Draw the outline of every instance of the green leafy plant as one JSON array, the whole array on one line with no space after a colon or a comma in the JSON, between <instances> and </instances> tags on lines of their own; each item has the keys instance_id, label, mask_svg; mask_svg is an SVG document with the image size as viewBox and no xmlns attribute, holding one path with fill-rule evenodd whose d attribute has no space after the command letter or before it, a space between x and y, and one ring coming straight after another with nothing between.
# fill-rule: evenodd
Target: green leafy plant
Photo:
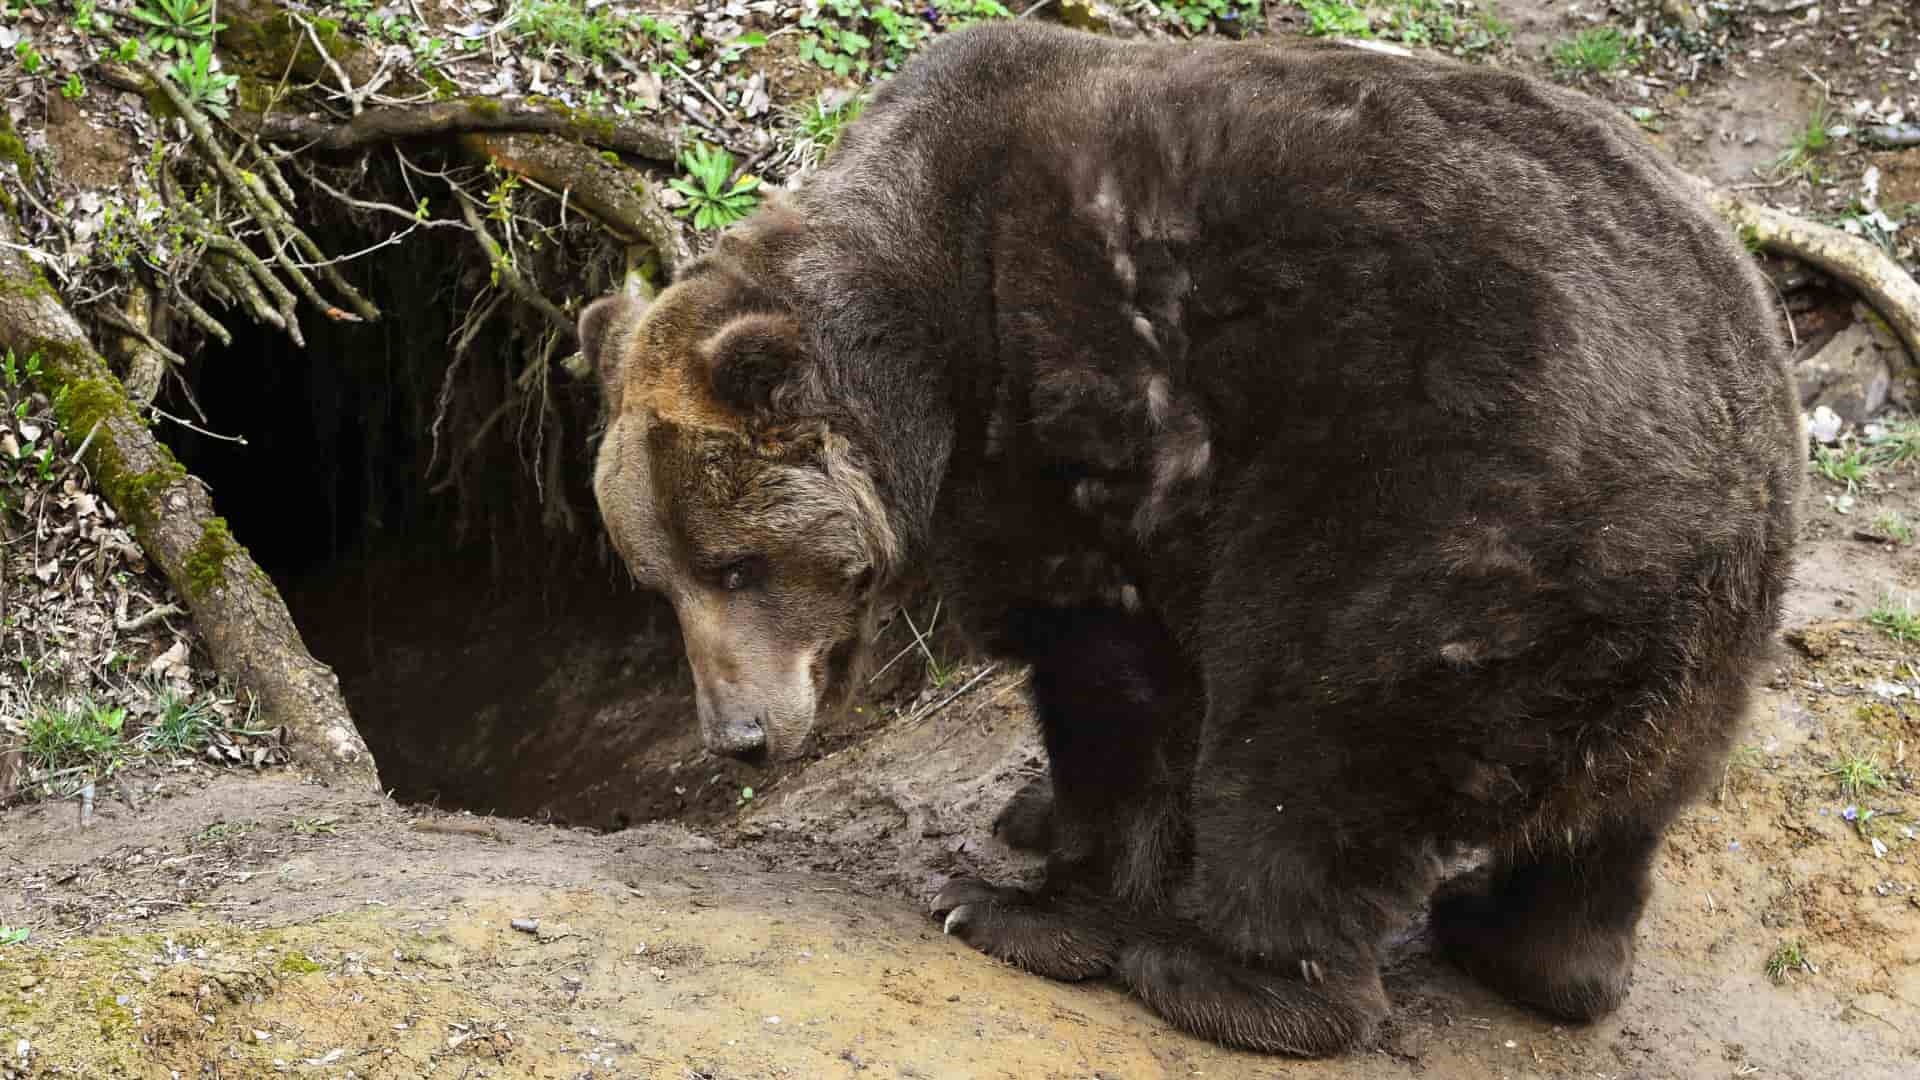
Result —
<instances>
[{"instance_id":1,"label":"green leafy plant","mask_svg":"<svg viewBox=\"0 0 1920 1080\"><path fill-rule=\"evenodd\" d=\"M40 374L42 367L41 356L37 351L28 355L24 361L20 361L12 349L7 349L0 359L0 378L8 388L17 388L25 381L32 381Z\"/></svg>"},{"instance_id":2,"label":"green leafy plant","mask_svg":"<svg viewBox=\"0 0 1920 1080\"><path fill-rule=\"evenodd\" d=\"M1905 420L1892 423L1876 434L1870 435L1866 453L1875 466L1897 466L1920 460L1920 420Z\"/></svg>"},{"instance_id":3,"label":"green leafy plant","mask_svg":"<svg viewBox=\"0 0 1920 1080\"><path fill-rule=\"evenodd\" d=\"M699 142L681 154L680 163L690 178L675 177L669 185L687 199L686 204L675 211L678 216L691 217L696 228L703 231L722 228L748 216L758 206L760 178L748 175L732 180L734 161L732 155L723 149Z\"/></svg>"},{"instance_id":4,"label":"green leafy plant","mask_svg":"<svg viewBox=\"0 0 1920 1080\"><path fill-rule=\"evenodd\" d=\"M1864 795L1884 791L1887 785L1885 777L1874 760L1863 753L1851 752L1836 758L1832 768L1825 774L1836 779L1843 794L1856 799Z\"/></svg>"},{"instance_id":5,"label":"green leafy plant","mask_svg":"<svg viewBox=\"0 0 1920 1080\"><path fill-rule=\"evenodd\" d=\"M1262 0L1169 0L1156 5L1161 15L1191 33L1197 34L1212 28L1237 36L1258 28L1262 23Z\"/></svg>"},{"instance_id":6,"label":"green leafy plant","mask_svg":"<svg viewBox=\"0 0 1920 1080\"><path fill-rule=\"evenodd\" d=\"M23 927L12 927L0 923L0 947L14 946L25 943L30 937L31 929Z\"/></svg>"},{"instance_id":7,"label":"green leafy plant","mask_svg":"<svg viewBox=\"0 0 1920 1080\"><path fill-rule=\"evenodd\" d=\"M1372 37L1372 31L1366 11L1347 0L1301 0L1301 6L1309 18L1308 35L1315 36Z\"/></svg>"},{"instance_id":8,"label":"green leafy plant","mask_svg":"<svg viewBox=\"0 0 1920 1080\"><path fill-rule=\"evenodd\" d=\"M143 49L143 43L138 39L130 38L122 41L113 54L117 61L123 63L132 63L140 59Z\"/></svg>"},{"instance_id":9,"label":"green leafy plant","mask_svg":"<svg viewBox=\"0 0 1920 1080\"><path fill-rule=\"evenodd\" d=\"M148 27L147 44L156 51L188 57L196 44L210 42L215 33L226 28L225 24L216 22L214 18L214 0L144 0L129 13L130 17Z\"/></svg>"},{"instance_id":10,"label":"green leafy plant","mask_svg":"<svg viewBox=\"0 0 1920 1080\"><path fill-rule=\"evenodd\" d=\"M24 38L16 43L14 51L17 60L20 64L23 72L30 76L39 74L44 65L44 61L33 45L31 41Z\"/></svg>"},{"instance_id":11,"label":"green leafy plant","mask_svg":"<svg viewBox=\"0 0 1920 1080\"><path fill-rule=\"evenodd\" d=\"M1589 28L1556 42L1550 50L1549 57L1554 67L1565 75L1608 74L1627 66L1637 58L1638 47L1631 37L1611 25Z\"/></svg>"},{"instance_id":12,"label":"green leafy plant","mask_svg":"<svg viewBox=\"0 0 1920 1080\"><path fill-rule=\"evenodd\" d=\"M43 708L30 715L25 726L23 749L31 763L41 771L79 770L96 773L111 773L124 757L126 747L123 736L126 713L123 708L106 708L88 702L69 708Z\"/></svg>"},{"instance_id":13,"label":"green leafy plant","mask_svg":"<svg viewBox=\"0 0 1920 1080\"><path fill-rule=\"evenodd\" d=\"M630 16L605 10L589 11L583 0L516 0L508 21L519 33L550 49L587 61L601 61L635 51L636 44L650 44L664 47L682 64L690 57L684 35L671 24L648 15Z\"/></svg>"},{"instance_id":14,"label":"green leafy plant","mask_svg":"<svg viewBox=\"0 0 1920 1080\"><path fill-rule=\"evenodd\" d=\"M62 96L69 100L77 100L86 96L86 87L77 72L69 75L61 90Z\"/></svg>"},{"instance_id":15,"label":"green leafy plant","mask_svg":"<svg viewBox=\"0 0 1920 1080\"><path fill-rule=\"evenodd\" d=\"M1011 18L1011 12L998 0L930 0L916 5L903 0L823 0L819 8L803 15L798 23L804 32L797 51L801 59L842 76L865 75L875 70L894 71L913 52L938 32L985 20Z\"/></svg>"},{"instance_id":16,"label":"green leafy plant","mask_svg":"<svg viewBox=\"0 0 1920 1080\"><path fill-rule=\"evenodd\" d=\"M735 63L750 50L764 46L768 39L767 35L758 31L748 31L738 35L722 47L717 56L717 60L723 65Z\"/></svg>"},{"instance_id":17,"label":"green leafy plant","mask_svg":"<svg viewBox=\"0 0 1920 1080\"><path fill-rule=\"evenodd\" d=\"M95 31L108 32L112 30L112 18L98 12L96 0L80 0L75 6L75 12L72 24L83 36L88 35Z\"/></svg>"},{"instance_id":18,"label":"green leafy plant","mask_svg":"<svg viewBox=\"0 0 1920 1080\"><path fill-rule=\"evenodd\" d=\"M194 106L224 120L229 114L228 91L238 82L237 77L218 72L213 67L212 50L209 44L202 42L194 46L189 57L175 62L166 73Z\"/></svg>"}]
</instances>

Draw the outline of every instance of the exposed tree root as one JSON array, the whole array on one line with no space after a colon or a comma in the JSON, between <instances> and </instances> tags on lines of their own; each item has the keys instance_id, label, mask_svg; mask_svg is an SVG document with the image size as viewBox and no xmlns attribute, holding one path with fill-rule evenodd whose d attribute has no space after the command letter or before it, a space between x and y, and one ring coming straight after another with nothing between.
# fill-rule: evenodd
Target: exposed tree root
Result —
<instances>
[{"instance_id":1,"label":"exposed tree root","mask_svg":"<svg viewBox=\"0 0 1920 1080\"><path fill-rule=\"evenodd\" d=\"M1920 364L1920 284L1882 250L1864 239L1711 188L1702 181L1697 181L1718 213L1742 232L1742 236L1758 248L1804 261L1843 281L1886 320L1906 346L1912 361Z\"/></svg>"},{"instance_id":2,"label":"exposed tree root","mask_svg":"<svg viewBox=\"0 0 1920 1080\"><path fill-rule=\"evenodd\" d=\"M333 122L312 116L281 112L259 117L257 131L262 140L278 144L300 144L322 151L350 150L396 140L470 133L515 133L556 135L571 141L663 163L674 161L680 151L675 138L667 131L646 126L603 121L562 105L549 106L538 99L510 101L452 101L402 107L369 108L345 122Z\"/></svg>"},{"instance_id":3,"label":"exposed tree root","mask_svg":"<svg viewBox=\"0 0 1920 1080\"><path fill-rule=\"evenodd\" d=\"M667 273L692 256L680 226L657 201L636 171L604 160L598 153L578 143L551 136L470 134L461 137L461 145L472 155L565 195L565 201L592 215L616 233L651 247Z\"/></svg>"},{"instance_id":4,"label":"exposed tree root","mask_svg":"<svg viewBox=\"0 0 1920 1080\"><path fill-rule=\"evenodd\" d=\"M12 219L0 214L0 345L22 355L37 354L63 428L84 446L86 462L115 511L134 526L142 548L186 602L220 672L253 694L271 722L285 726L295 760L328 781L359 785L378 784L373 761L351 719L333 672L310 655L278 591L214 513L209 493L158 443L81 327L15 240Z\"/></svg>"}]
</instances>

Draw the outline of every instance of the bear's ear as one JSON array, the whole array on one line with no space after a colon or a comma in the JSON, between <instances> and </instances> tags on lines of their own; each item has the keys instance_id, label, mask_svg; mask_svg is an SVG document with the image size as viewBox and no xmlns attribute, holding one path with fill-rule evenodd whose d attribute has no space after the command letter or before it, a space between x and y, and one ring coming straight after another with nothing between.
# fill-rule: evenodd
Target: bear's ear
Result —
<instances>
[{"instance_id":1,"label":"bear's ear","mask_svg":"<svg viewBox=\"0 0 1920 1080\"><path fill-rule=\"evenodd\" d=\"M786 314L751 313L734 317L702 346L710 386L719 402L742 413L765 413L773 410L776 391L798 370L806 355L801 326Z\"/></svg>"},{"instance_id":2,"label":"bear's ear","mask_svg":"<svg viewBox=\"0 0 1920 1080\"><path fill-rule=\"evenodd\" d=\"M587 305L579 313L577 325L581 356L597 376L605 392L611 393L618 384L616 378L625 356L624 347L631 331L647 308L645 300L620 292L599 298Z\"/></svg>"}]
</instances>

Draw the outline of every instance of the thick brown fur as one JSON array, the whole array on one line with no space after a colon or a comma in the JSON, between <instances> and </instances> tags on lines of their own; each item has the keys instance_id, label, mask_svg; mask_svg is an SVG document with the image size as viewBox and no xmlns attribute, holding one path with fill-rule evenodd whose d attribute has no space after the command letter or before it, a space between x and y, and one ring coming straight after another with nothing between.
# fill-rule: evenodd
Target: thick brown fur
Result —
<instances>
[{"instance_id":1,"label":"thick brown fur","mask_svg":"<svg viewBox=\"0 0 1920 1080\"><path fill-rule=\"evenodd\" d=\"M1721 762L1774 629L1789 568L1802 435L1766 288L1739 245L1672 167L1602 105L1514 74L1324 46L1127 44L1021 23L947 34L880 91L823 171L727 237L651 308L588 314L618 433L596 486L635 573L678 595L694 595L700 548L752 553L764 572L705 633L748 659L843 651L908 575L926 574L987 650L1027 664L1051 766L1051 799L1026 792L1001 822L1009 838L1049 848L1048 883L1035 894L957 880L934 903L949 930L987 952L1056 978L1116 977L1181 1028L1237 1047L1318 1056L1365 1044L1387 1008L1377 965L1382 942L1429 903L1444 857L1491 848L1490 870L1433 902L1440 947L1493 988L1567 1019L1595 1018L1622 1001L1660 835ZM837 474L791 497L755 485L777 467ZM636 437L658 446L642 465L620 455Z\"/></svg>"}]
</instances>

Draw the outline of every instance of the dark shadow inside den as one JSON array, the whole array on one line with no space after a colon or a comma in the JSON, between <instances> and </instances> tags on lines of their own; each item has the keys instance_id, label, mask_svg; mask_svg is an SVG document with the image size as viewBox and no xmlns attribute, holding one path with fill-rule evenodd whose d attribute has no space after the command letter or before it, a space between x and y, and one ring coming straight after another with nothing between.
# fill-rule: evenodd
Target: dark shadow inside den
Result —
<instances>
[{"instance_id":1,"label":"dark shadow inside den","mask_svg":"<svg viewBox=\"0 0 1920 1080\"><path fill-rule=\"evenodd\" d=\"M448 229L419 234L349 265L352 279L386 314L375 324L332 323L303 306L304 349L276 329L227 312L232 345L207 340L158 399L161 408L216 435L162 420L160 434L192 472L210 486L217 509L282 592L313 654L333 668L388 787L399 799L597 827L723 814L758 775L747 766L710 758L700 748L677 628L668 605L634 586L605 543L589 485L597 390L556 363L573 345L546 333L538 315L490 287L488 266L466 233ZM392 230L346 220L312 230L331 251L362 249ZM611 273L589 269L578 278L582 295L604 290Z\"/></svg>"}]
</instances>

